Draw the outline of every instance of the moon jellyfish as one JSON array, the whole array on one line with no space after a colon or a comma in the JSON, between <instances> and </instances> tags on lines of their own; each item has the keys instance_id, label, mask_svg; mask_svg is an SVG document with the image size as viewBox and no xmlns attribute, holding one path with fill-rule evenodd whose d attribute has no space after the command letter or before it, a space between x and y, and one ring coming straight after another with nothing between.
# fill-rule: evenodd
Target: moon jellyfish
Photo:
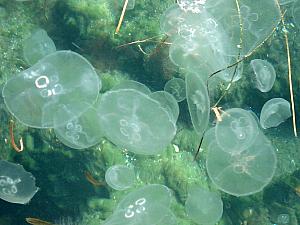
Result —
<instances>
[{"instance_id":1,"label":"moon jellyfish","mask_svg":"<svg viewBox=\"0 0 300 225\"><path fill-rule=\"evenodd\" d=\"M34 64L45 56L50 54L56 51L56 47L54 43L50 37L48 36L46 31L42 29L39 29L34 32L33 32L29 38L24 41L23 46L23 53L25 61L30 65Z\"/></svg>"},{"instance_id":2,"label":"moon jellyfish","mask_svg":"<svg viewBox=\"0 0 300 225\"><path fill-rule=\"evenodd\" d=\"M133 89L143 93L147 95L151 93L151 90L145 85L139 82L132 80L125 80L123 81L117 85L116 85L110 90L114 91L112 90L129 89Z\"/></svg>"},{"instance_id":3,"label":"moon jellyfish","mask_svg":"<svg viewBox=\"0 0 300 225\"><path fill-rule=\"evenodd\" d=\"M189 111L194 129L200 135L202 135L205 129L207 128L209 120L210 106L210 102L206 86L203 81L198 75L191 73L186 76L186 93Z\"/></svg>"},{"instance_id":4,"label":"moon jellyfish","mask_svg":"<svg viewBox=\"0 0 300 225\"><path fill-rule=\"evenodd\" d=\"M8 202L13 203L24 204L28 203L38 190L38 189L35 185L35 179L32 174L24 170L23 166L18 164L13 163L2 160L0 160L0 198Z\"/></svg>"},{"instance_id":5,"label":"moon jellyfish","mask_svg":"<svg viewBox=\"0 0 300 225\"><path fill-rule=\"evenodd\" d=\"M96 111L94 107L84 103L79 103L76 105L68 107L64 105L59 108L55 114L54 119L54 130L57 137L62 143L69 147L76 149L81 149L88 148L96 144L100 141L103 136L101 125L98 120L98 116ZM84 108L87 110L79 116L73 113L79 111L78 107L79 108Z\"/></svg>"},{"instance_id":6,"label":"moon jellyfish","mask_svg":"<svg viewBox=\"0 0 300 225\"><path fill-rule=\"evenodd\" d=\"M246 196L261 191L271 180L274 174L276 168L277 160L275 153L275 150L270 141L260 132L256 137L254 142L244 150L240 152L235 152L234 154L224 151L216 142L212 142L209 147L206 160L206 163L208 174L213 183L221 190L229 194L236 196Z\"/></svg>"},{"instance_id":7,"label":"moon jellyfish","mask_svg":"<svg viewBox=\"0 0 300 225\"><path fill-rule=\"evenodd\" d=\"M135 180L135 174L133 168L125 166L126 165L115 165L107 169L105 176L105 180L108 185L112 188L116 190L124 190L130 188L133 184Z\"/></svg>"},{"instance_id":8,"label":"moon jellyfish","mask_svg":"<svg viewBox=\"0 0 300 225\"><path fill-rule=\"evenodd\" d=\"M262 128L266 129L272 127L276 127L280 124L282 123L290 117L291 117L290 103L286 100L282 98L273 98L268 101L263 105L260 116L260 123L262 127Z\"/></svg>"},{"instance_id":9,"label":"moon jellyfish","mask_svg":"<svg viewBox=\"0 0 300 225\"><path fill-rule=\"evenodd\" d=\"M176 219L172 212L170 210L171 196L172 198L171 192L166 186L157 184L151 184L140 188L128 194L118 205L116 210L111 217L107 219L104 223L106 225L122 225L126 224L133 225L138 225L142 224L149 225L173 225L177 224Z\"/></svg>"},{"instance_id":10,"label":"moon jellyfish","mask_svg":"<svg viewBox=\"0 0 300 225\"><path fill-rule=\"evenodd\" d=\"M161 107L160 103L154 100L150 97L138 91L131 89L123 89L104 93L97 104L97 109L101 126L105 128L105 136L115 144L120 147L135 153L149 155L153 155L161 153L171 141L176 133L176 126L169 116L168 112Z\"/></svg>"},{"instance_id":11,"label":"moon jellyfish","mask_svg":"<svg viewBox=\"0 0 300 225\"><path fill-rule=\"evenodd\" d=\"M185 210L189 218L193 220L193 222L197 223L198 224L215 224L219 221L222 216L223 210L223 203L221 197L216 193L197 187L193 187L188 190L188 196L185 205Z\"/></svg>"},{"instance_id":12,"label":"moon jellyfish","mask_svg":"<svg viewBox=\"0 0 300 225\"><path fill-rule=\"evenodd\" d=\"M234 55L237 56L237 54L242 56L248 54L265 41L277 26L280 21L280 12L277 6L276 0L259 1L241 1L239 5L240 11L240 16L236 6L235 1L220 0L216 6L207 8L208 13L212 15L212 16L224 30L223 37L227 37L224 40L227 46L225 46L228 51L224 51L224 54ZM239 23L241 17L242 24L242 43L240 43L241 33ZM266 13L266 9L268 9Z\"/></svg>"},{"instance_id":13,"label":"moon jellyfish","mask_svg":"<svg viewBox=\"0 0 300 225\"><path fill-rule=\"evenodd\" d=\"M253 59L255 60L251 60L250 64L255 74L256 78L256 87L262 92L266 92L270 91L273 86L274 83L276 78L276 73L274 68L272 65L272 64L265 60L257 59Z\"/></svg>"},{"instance_id":14,"label":"moon jellyfish","mask_svg":"<svg viewBox=\"0 0 300 225\"><path fill-rule=\"evenodd\" d=\"M225 151L229 153L235 153L240 152L249 147L254 141L259 131L257 122L253 116L250 112L239 108L232 108L222 113L222 121L217 121L215 132L216 136L216 140L219 146Z\"/></svg>"},{"instance_id":15,"label":"moon jellyfish","mask_svg":"<svg viewBox=\"0 0 300 225\"><path fill-rule=\"evenodd\" d=\"M179 102L183 101L186 97L186 92L185 81L182 79L178 78L174 78L170 80L165 84L164 91L168 92L173 95L177 102Z\"/></svg>"},{"instance_id":16,"label":"moon jellyfish","mask_svg":"<svg viewBox=\"0 0 300 225\"><path fill-rule=\"evenodd\" d=\"M81 102L84 102L91 105L95 102L101 87L101 83L94 68L87 60L77 53L70 51L58 51L45 57L31 67L8 80L3 89L2 93L6 105L11 114L13 115L24 124L31 127L44 128L51 128L54 126L53 121L53 117L60 105L76 105ZM77 107L77 110L72 112L75 115L79 115L85 111L85 108Z\"/></svg>"},{"instance_id":17,"label":"moon jellyfish","mask_svg":"<svg viewBox=\"0 0 300 225\"><path fill-rule=\"evenodd\" d=\"M156 91L158 92L154 92L149 95L151 98L159 102L162 108L164 108L169 115L171 120L172 120L175 125L179 115L179 108L178 104L176 100L172 95L165 91Z\"/></svg>"}]
</instances>

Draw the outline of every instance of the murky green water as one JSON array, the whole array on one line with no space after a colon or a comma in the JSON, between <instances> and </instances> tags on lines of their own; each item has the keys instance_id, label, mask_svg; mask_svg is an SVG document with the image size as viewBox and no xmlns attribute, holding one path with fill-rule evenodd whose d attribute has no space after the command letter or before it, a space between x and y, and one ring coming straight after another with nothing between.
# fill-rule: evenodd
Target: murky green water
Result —
<instances>
[{"instance_id":1,"label":"murky green water","mask_svg":"<svg viewBox=\"0 0 300 225\"><path fill-rule=\"evenodd\" d=\"M298 225L300 220L300 159L299 155L300 143L295 130L299 125L299 49L300 0L280 1L280 9L277 0L197 0L159 1L129 0L125 11L123 0L0 0L0 84L1 88L0 111L0 225L45 224L68 225L155 225L188 225L201 224L238 225ZM261 111L264 104L272 98L280 99L281 105L276 103ZM290 83L292 83L294 105L291 101ZM124 11L123 21L118 21ZM39 188L37 192L32 182Z\"/></svg>"}]
</instances>

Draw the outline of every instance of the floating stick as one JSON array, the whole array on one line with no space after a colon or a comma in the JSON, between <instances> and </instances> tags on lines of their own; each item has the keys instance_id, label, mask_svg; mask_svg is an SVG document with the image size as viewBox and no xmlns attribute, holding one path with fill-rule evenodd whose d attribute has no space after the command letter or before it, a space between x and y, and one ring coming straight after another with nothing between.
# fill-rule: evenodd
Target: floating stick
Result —
<instances>
[{"instance_id":1,"label":"floating stick","mask_svg":"<svg viewBox=\"0 0 300 225\"><path fill-rule=\"evenodd\" d=\"M125 0L121 14L117 27L115 31L115 35L116 34L119 32L122 22L124 18L125 12L128 4L128 0Z\"/></svg>"},{"instance_id":2,"label":"floating stick","mask_svg":"<svg viewBox=\"0 0 300 225\"><path fill-rule=\"evenodd\" d=\"M288 77L290 96L291 106L292 116L293 128L294 136L297 137L296 117L295 110L294 98L293 89L292 78L291 59L290 54L289 41L287 31L285 24L284 13L283 14L278 0L276 0L277 5L279 9L281 17L281 21L283 26L283 30L285 41L286 50L287 54L288 70Z\"/></svg>"},{"instance_id":3,"label":"floating stick","mask_svg":"<svg viewBox=\"0 0 300 225\"><path fill-rule=\"evenodd\" d=\"M17 146L15 142L14 135L13 131L14 123L11 119L9 125L9 130L11 142L12 147L13 147L16 152L22 152L24 150L24 146L22 137L19 139L20 147Z\"/></svg>"}]
</instances>

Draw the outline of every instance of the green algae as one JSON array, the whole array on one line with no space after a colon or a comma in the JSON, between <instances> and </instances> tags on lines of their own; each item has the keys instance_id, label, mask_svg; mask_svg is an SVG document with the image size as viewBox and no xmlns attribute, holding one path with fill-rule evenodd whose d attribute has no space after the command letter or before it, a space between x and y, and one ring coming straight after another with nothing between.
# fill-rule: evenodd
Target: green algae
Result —
<instances>
[{"instance_id":1,"label":"green algae","mask_svg":"<svg viewBox=\"0 0 300 225\"><path fill-rule=\"evenodd\" d=\"M194 223L187 219L182 205L188 185L196 183L205 187L209 186L203 160L207 155L207 147L203 144L199 157L198 165L192 162L194 156L185 151L193 153L197 150L200 139L196 133L191 130L191 124L186 115L186 102L180 104L179 128L173 143L179 148L179 153L175 152L176 148L170 144L162 156L146 158L138 157L115 146L106 140L82 153L70 149L59 142L52 131L39 131L27 128L15 122L15 131L16 143L21 136L25 144L25 151L21 154L16 153L3 139L9 137L8 122L10 118L7 109L1 108L1 157L20 162L37 175L43 192L37 202L31 202L35 206L44 205L45 200L50 204L44 208L46 212L40 212L37 207L28 206L19 216L19 220L1 217L1 223L22 224L25 216L34 215L51 220L63 214L82 217L82 224L98 225L111 215L117 203L127 193L118 193L105 187L95 187L85 179L84 170L88 170L96 180L102 181L106 168L117 163L128 164L135 163L141 176L138 184L154 183L169 184L174 191L176 199L173 203L172 209L178 218L178 224L189 225ZM163 61L159 57L165 56L160 53L149 57L142 54L136 45L117 50L110 47L159 34L159 28L156 21L166 5L157 6L159 1L152 2L140 1L135 9L126 12L125 23L119 35L113 35L120 12L120 7L116 10L105 1L61 1L53 8L48 6L47 15L49 19L46 23L43 9L43 1L38 0L35 7L29 2L0 1L0 5L7 10L7 14L1 17L1 30L0 49L7 54L1 54L1 83L27 66L22 58L21 43L37 25L44 24L58 43L61 48L71 48L82 51L71 44L74 40L95 63L103 60L95 53L101 49L101 54L106 55L111 50L120 55L106 69L101 61L98 68L104 75L102 92L104 93L122 80L137 78L145 83L162 79L162 74L172 76L177 73L174 68L169 72L163 71L169 69L170 65L153 63L152 68L149 62ZM229 225L247 221L248 224L274 224L279 214L287 213L294 225L300 217L297 211L299 204L294 190L297 186L292 188L278 185L284 176L297 176L300 166L298 154L299 140L291 138L289 121L274 130L266 132L277 149L278 167L273 184L257 197L237 199L221 194L226 206L224 215L219 224ZM262 105L272 96L280 96L288 99L286 76L287 69L285 56L282 52L283 40L281 36L281 26L273 36L253 57L266 57L272 62L279 75L271 91L257 99L258 91L254 90L249 81L251 70L246 68L240 82L232 85L223 101L225 109L230 104L237 106L250 106L258 113ZM293 45L292 57L297 59L298 39L295 29L289 24L288 29ZM282 198L289 196L286 203L278 198L274 199L275 203L270 203L274 193L279 193ZM226 89L227 84L220 85L213 98L217 99L219 93ZM148 46L153 50L157 44L146 44L141 46L146 50ZM60 34L58 26L66 30ZM157 82L150 84L157 90ZM299 69L295 64L295 75ZM150 8L159 10L153 13ZM285 15L289 18L290 10ZM122 69L115 64L123 65ZM294 77L296 84L299 78ZM170 5L172 1L163 4ZM144 18L151 18L147 22ZM300 96L296 92L296 99ZM71 4L78 6L72 8ZM160 45L160 49L166 49ZM183 72L179 76L184 77Z\"/></svg>"}]
</instances>

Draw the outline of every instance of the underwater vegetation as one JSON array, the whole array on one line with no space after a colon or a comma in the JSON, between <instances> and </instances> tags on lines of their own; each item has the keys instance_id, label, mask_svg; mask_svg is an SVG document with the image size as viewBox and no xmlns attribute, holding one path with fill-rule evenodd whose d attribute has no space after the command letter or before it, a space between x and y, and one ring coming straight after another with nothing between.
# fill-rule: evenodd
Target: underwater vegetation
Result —
<instances>
[{"instance_id":1,"label":"underwater vegetation","mask_svg":"<svg viewBox=\"0 0 300 225\"><path fill-rule=\"evenodd\" d=\"M300 224L300 166L298 130L299 104L299 56L299 0L280 1L276 0L180 0L176 1L144 0L56 0L16 1L0 0L0 62L0 84L1 88L0 115L0 209L0 225L38 224L125 225L213 225L265 225Z\"/></svg>"}]
</instances>

